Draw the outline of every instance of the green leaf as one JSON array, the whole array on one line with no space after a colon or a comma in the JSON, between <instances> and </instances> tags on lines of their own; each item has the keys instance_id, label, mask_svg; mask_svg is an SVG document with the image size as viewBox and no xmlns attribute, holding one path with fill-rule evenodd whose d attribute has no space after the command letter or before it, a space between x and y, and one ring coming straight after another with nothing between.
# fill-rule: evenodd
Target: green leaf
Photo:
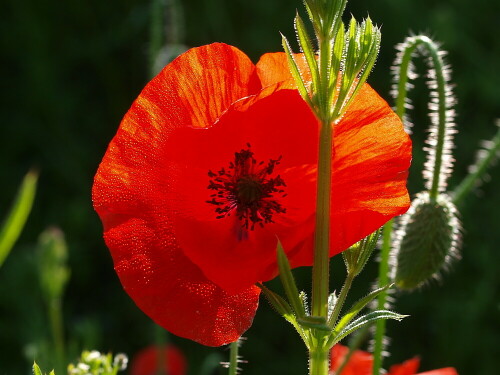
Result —
<instances>
[{"instance_id":1,"label":"green leaf","mask_svg":"<svg viewBox=\"0 0 500 375\"><path fill-rule=\"evenodd\" d=\"M31 211L35 195L38 176L38 173L34 171L30 171L25 176L14 202L11 210L7 217L1 230L0 231L0 266L2 265L19 236Z\"/></svg>"},{"instance_id":2,"label":"green leaf","mask_svg":"<svg viewBox=\"0 0 500 375\"><path fill-rule=\"evenodd\" d=\"M336 335L332 335L334 341L332 345L340 341L347 336L353 332L357 330L382 319L392 319L400 321L408 315L403 315L387 310L377 310L360 317L353 321L344 328L341 332Z\"/></svg>"},{"instance_id":3,"label":"green leaf","mask_svg":"<svg viewBox=\"0 0 500 375\"><path fill-rule=\"evenodd\" d=\"M280 241L278 241L277 250L277 257L279 270L280 274L280 278L286 294L295 314L299 318L305 317L305 311L304 307L303 302L300 297L299 292L294 279L290 266L289 262Z\"/></svg>"},{"instance_id":4,"label":"green leaf","mask_svg":"<svg viewBox=\"0 0 500 375\"><path fill-rule=\"evenodd\" d=\"M315 87L319 87L319 71L317 63L316 56L313 46L311 42L304 24L301 18L297 12L295 20L295 26L298 38L299 44L305 57L311 74L313 85L313 91Z\"/></svg>"},{"instance_id":5,"label":"green leaf","mask_svg":"<svg viewBox=\"0 0 500 375\"><path fill-rule=\"evenodd\" d=\"M326 11L326 24L331 26L330 30L332 37L336 35L340 27L343 27L341 19L343 13L347 4L347 0L340 0L336 1L328 1L326 4L327 8Z\"/></svg>"},{"instance_id":6,"label":"green leaf","mask_svg":"<svg viewBox=\"0 0 500 375\"><path fill-rule=\"evenodd\" d=\"M371 33L370 40L370 44L367 48L366 56L362 65L358 69L357 76L358 74L358 82L356 87L354 91L348 100L345 105L348 106L350 102L351 102L367 79L375 63L380 49L381 37L381 33L379 28L375 26L372 27L370 18L365 22L369 22L371 28L367 28L366 31Z\"/></svg>"},{"instance_id":7,"label":"green leaf","mask_svg":"<svg viewBox=\"0 0 500 375\"><path fill-rule=\"evenodd\" d=\"M349 273L352 273L356 276L360 274L366 264L377 244L380 236L381 229L380 228L374 232L361 240L342 253L343 258L347 269Z\"/></svg>"},{"instance_id":8,"label":"green leaf","mask_svg":"<svg viewBox=\"0 0 500 375\"><path fill-rule=\"evenodd\" d=\"M300 71L294 57L287 39L283 34L282 37L282 45L284 49L287 56L291 74L295 81L297 85L298 90L303 99L311 106L309 95L305 84L300 73Z\"/></svg>"},{"instance_id":9,"label":"green leaf","mask_svg":"<svg viewBox=\"0 0 500 375\"><path fill-rule=\"evenodd\" d=\"M328 326L327 321L325 317L313 316L305 316L297 319L297 322L302 326L307 328L318 329L324 331L331 332L331 328Z\"/></svg>"},{"instance_id":10,"label":"green leaf","mask_svg":"<svg viewBox=\"0 0 500 375\"><path fill-rule=\"evenodd\" d=\"M33 374L36 375L43 375L39 367L36 363L37 362L34 362L33 367Z\"/></svg>"},{"instance_id":11,"label":"green leaf","mask_svg":"<svg viewBox=\"0 0 500 375\"><path fill-rule=\"evenodd\" d=\"M289 320L289 317L294 317L293 311L291 307L285 299L271 290L261 283L255 284L260 288L270 303L276 311L286 319Z\"/></svg>"},{"instance_id":12,"label":"green leaf","mask_svg":"<svg viewBox=\"0 0 500 375\"><path fill-rule=\"evenodd\" d=\"M367 295L356 302L340 320L338 324L334 327L334 332L339 333L360 313L363 308L380 294L390 288L394 284L389 284L385 286L377 289L371 292Z\"/></svg>"}]
</instances>

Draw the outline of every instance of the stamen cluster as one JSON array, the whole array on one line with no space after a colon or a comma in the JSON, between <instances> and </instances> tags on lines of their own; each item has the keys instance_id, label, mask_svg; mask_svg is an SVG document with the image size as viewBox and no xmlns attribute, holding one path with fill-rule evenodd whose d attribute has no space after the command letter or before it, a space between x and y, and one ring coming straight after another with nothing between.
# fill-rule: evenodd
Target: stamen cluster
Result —
<instances>
[{"instance_id":1,"label":"stamen cluster","mask_svg":"<svg viewBox=\"0 0 500 375\"><path fill-rule=\"evenodd\" d=\"M256 224L262 227L266 224L274 222L273 215L277 213L285 213L286 210L276 198L287 196L283 189L286 185L284 181L280 176L270 177L273 173L276 165L280 164L281 156L277 159L270 159L266 165L263 161L257 162L251 149L251 145L247 144L248 148L235 153L234 162L230 162L228 168L222 168L216 173L210 170L207 175L211 178L207 189L215 191L206 202L216 206L217 219L225 218L235 213L240 220L244 229L254 230Z\"/></svg>"}]
</instances>

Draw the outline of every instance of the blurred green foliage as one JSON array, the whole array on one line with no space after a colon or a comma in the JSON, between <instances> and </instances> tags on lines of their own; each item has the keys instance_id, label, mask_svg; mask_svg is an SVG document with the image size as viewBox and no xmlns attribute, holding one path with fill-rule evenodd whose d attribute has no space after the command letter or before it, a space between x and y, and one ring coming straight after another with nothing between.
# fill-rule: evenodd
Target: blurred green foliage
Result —
<instances>
[{"instance_id":1,"label":"blurred green foliage","mask_svg":"<svg viewBox=\"0 0 500 375\"><path fill-rule=\"evenodd\" d=\"M37 198L28 226L0 271L0 374L29 374L34 358L44 368L53 368L52 358L37 358L37 345L50 337L37 272L37 260L34 250L39 233L49 225L59 225L64 232L68 243L71 278L65 293L64 308L69 360L75 360L81 349L94 349L132 354L154 340L153 325L125 294L114 272L110 256L103 242L100 222L92 209L90 191L94 173L123 115L146 82L149 75L150 2L143 0L72 0L63 2L47 0L6 0L0 6L2 85L0 140L0 212L6 212L24 173L33 165L37 165L41 173ZM460 206L465 231L462 259L442 281L417 293L398 295L396 310L412 316L402 322L388 324L392 355L385 364L396 363L415 355L422 356L422 370L454 365L461 374L492 374L497 372L500 353L500 281L496 268L500 261L498 225L500 221L500 183L498 166L490 171L494 178ZM453 188L464 176L480 140L491 138L496 131L492 120L500 115L500 43L496 30L500 3L487 0L419 0L350 0L346 14L353 13L358 19L369 14L375 22L382 25L382 48L378 62L369 81L387 99L390 86L390 68L394 55L393 45L400 42L410 32L428 32L448 50L456 89L459 133L456 137L456 171L450 183ZM235 45L246 52L255 62L263 52L281 51L279 30L292 40L294 34L292 23L296 9L302 12L302 2L286 0L192 0L180 2L183 18L174 20L185 27L174 42L194 46L220 41ZM305 374L307 367L305 349L294 331L263 302L240 353L250 364L243 364L244 374ZM416 109L411 115L415 123L415 151L410 186L412 193L422 190L420 171L423 160L422 146L428 121L426 117L427 93L424 83L418 83L411 95ZM186 353L191 374L198 374L203 359L216 351L227 357L225 349L206 348L172 336L171 341ZM375 277L376 267L372 262L354 286L353 298L361 297ZM339 288L344 272L340 257L331 265L335 288ZM310 290L310 270L300 269L296 274L302 288ZM272 282L270 286L279 291L278 283Z\"/></svg>"}]
</instances>

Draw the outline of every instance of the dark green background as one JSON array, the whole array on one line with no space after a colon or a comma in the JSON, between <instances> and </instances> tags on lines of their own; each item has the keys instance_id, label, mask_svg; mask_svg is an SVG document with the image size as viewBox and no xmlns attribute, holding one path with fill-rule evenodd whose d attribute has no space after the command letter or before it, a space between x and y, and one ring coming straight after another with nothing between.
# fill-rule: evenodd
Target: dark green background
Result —
<instances>
[{"instance_id":1,"label":"dark green background","mask_svg":"<svg viewBox=\"0 0 500 375\"><path fill-rule=\"evenodd\" d=\"M103 243L100 222L92 209L90 193L93 176L100 160L124 113L147 81L149 76L150 2L135 0L70 0L66 1L6 0L0 4L1 75L0 176L0 215L6 212L24 174L34 165L41 171L41 177L36 202L25 232L0 271L0 375L28 374L33 358L23 354L47 338L49 334L37 280L33 253L38 234L51 224L64 229L70 249L71 280L67 288L64 309L71 359L83 347L131 354L152 342L155 335L153 325L124 293L113 270L111 259ZM423 370L454 365L461 374L490 375L498 372L500 353L500 306L499 253L500 186L499 171L497 167L490 170L492 179L460 206L464 228L462 259L442 281L420 291L398 297L395 309L412 316L400 323L389 322L392 356L385 363L390 364L421 354ZM351 0L346 14L352 13L359 19L369 14L383 29L382 51L370 82L385 98L391 85L390 66L394 57L394 46L410 32L425 32L442 42L449 55L456 89L459 133L456 137L456 169L450 184L453 188L465 175L480 140L491 138L496 131L492 120L500 115L500 45L496 26L500 12L500 2L488 0L377 0ZM236 45L256 61L262 53L281 50L279 30L293 39L292 21L297 8L303 12L300 0L190 0L180 2L183 12L174 18L177 25L185 25L177 41L191 47L218 41ZM263 300L242 352L248 364L243 365L244 374L306 374L306 350L290 325L285 324ZM425 134L427 93L423 84L418 83L413 95L416 111L411 115L415 121L415 160L410 181L412 194L421 190L422 145ZM215 351L226 357L225 349L210 349L173 336L169 339L186 352L192 374L197 374L202 359ZM373 265L357 284L353 297L361 296L376 275ZM338 259L333 265L334 287L340 288L343 270ZM308 270L299 270L302 287L308 291L310 284ZM53 365L50 359L41 357L37 359L46 370Z\"/></svg>"}]
</instances>

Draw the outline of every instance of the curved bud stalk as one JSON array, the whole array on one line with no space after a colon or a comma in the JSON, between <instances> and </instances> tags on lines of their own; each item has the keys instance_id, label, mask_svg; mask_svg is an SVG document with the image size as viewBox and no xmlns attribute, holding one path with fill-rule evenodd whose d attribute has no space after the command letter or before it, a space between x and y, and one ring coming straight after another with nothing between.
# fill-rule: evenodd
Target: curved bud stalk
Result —
<instances>
[{"instance_id":1,"label":"curved bud stalk","mask_svg":"<svg viewBox=\"0 0 500 375\"><path fill-rule=\"evenodd\" d=\"M406 38L404 42L397 46L398 51L393 70L395 84L392 91L396 101L396 113L404 120L407 131L411 131L411 124L406 114L406 109L412 107L407 97L408 91L412 86L409 80L416 78L417 74L413 70L412 59L417 53L424 57L428 66L427 82L430 92L430 101L428 106L431 125L428 130L429 134L425 150L428 154L424 167L423 176L426 182L426 187L430 192L431 201L436 201L439 193L446 190L448 177L451 175L454 161L451 151L453 147L453 136L456 132L454 122L455 112L453 108L456 102L450 83L451 77L451 67L445 64L444 57L447 53L439 49L439 45L426 36L419 35Z\"/></svg>"},{"instance_id":2,"label":"curved bud stalk","mask_svg":"<svg viewBox=\"0 0 500 375\"><path fill-rule=\"evenodd\" d=\"M410 82L418 77L414 69L412 59L418 54L425 57L429 68L427 84L430 90L429 114L431 122L426 150L428 155L423 174L429 194L429 199L439 214L440 206L436 201L448 201L446 196L439 194L446 189L447 179L452 171L453 161L451 151L453 147L454 121L455 114L453 108L455 101L450 83L451 69L444 62L445 52L441 51L436 43L426 36L419 35L407 37L404 42L396 46L398 52L392 69L394 80L394 84L391 93L395 100L395 111L404 122L407 133L411 134L412 125L406 112L412 108L411 102L408 98L408 92L414 85ZM384 225L383 240L380 259L378 287L385 285L394 273L394 265L390 265L390 260L398 258L399 244L403 243L404 234L401 229L398 233L399 240L393 245L393 229L394 223L392 219ZM379 321L376 325L374 337L374 359L373 374L377 375L381 372L383 355L385 344L385 321ZM378 298L377 309L384 309L387 305L388 293L381 293ZM411 221L407 213L404 220ZM459 231L459 224L457 219L457 231ZM453 245L454 252L458 246Z\"/></svg>"}]
</instances>

